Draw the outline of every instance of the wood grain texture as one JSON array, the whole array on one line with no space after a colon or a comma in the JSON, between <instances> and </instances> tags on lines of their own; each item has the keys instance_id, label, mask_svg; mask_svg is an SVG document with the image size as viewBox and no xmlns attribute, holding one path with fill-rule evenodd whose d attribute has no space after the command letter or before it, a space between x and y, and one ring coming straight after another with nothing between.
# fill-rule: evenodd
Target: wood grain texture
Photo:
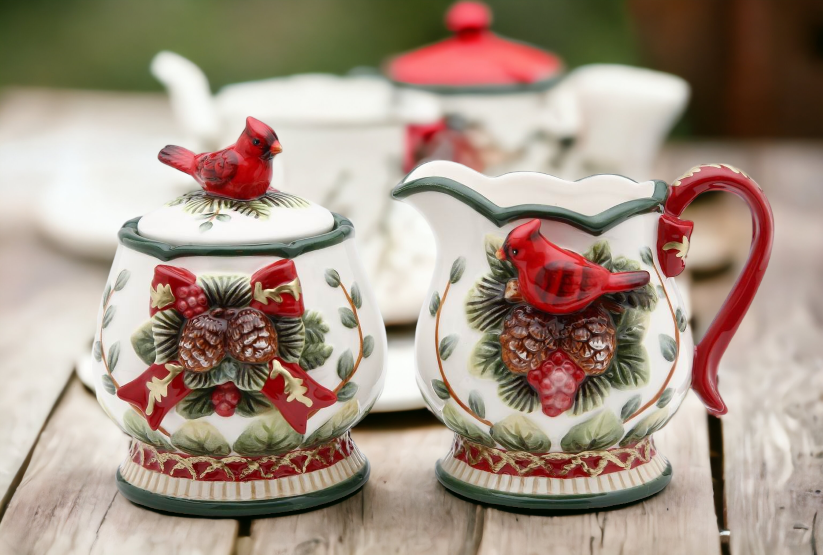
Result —
<instances>
[{"instance_id":1,"label":"wood grain texture","mask_svg":"<svg viewBox=\"0 0 823 555\"><path fill-rule=\"evenodd\" d=\"M232 553L237 531L237 522L233 520L214 521L170 516L146 510L131 504L117 493L114 476L115 470L127 452L128 440L100 409L93 396L74 378L45 428L22 481L16 491L0 524L0 553L31 554L117 553L127 555L156 553L165 555L178 554L228 555Z\"/></svg>"},{"instance_id":2,"label":"wood grain texture","mask_svg":"<svg viewBox=\"0 0 823 555\"><path fill-rule=\"evenodd\" d=\"M801 206L784 205L778 192L772 195L776 218L776 241L771 264L758 296L725 357L720 376L720 388L730 410L722 420L727 526L730 530L730 545L732 554L817 553L823 538L823 368L820 345L823 338L823 298L820 293L823 280L823 224L819 218L823 203ZM715 307L731 285L727 282L721 287L697 293L712 300Z\"/></svg>"},{"instance_id":3,"label":"wood grain texture","mask_svg":"<svg viewBox=\"0 0 823 555\"><path fill-rule=\"evenodd\" d=\"M370 416L353 431L354 439L371 463L371 479L363 489L338 505L303 514L253 521L251 529L251 553L316 555L349 554L475 554L482 532L483 508L454 497L438 484L434 474L434 463L449 450L452 433L425 411L402 414L381 414Z\"/></svg>"},{"instance_id":4,"label":"wood grain texture","mask_svg":"<svg viewBox=\"0 0 823 555\"><path fill-rule=\"evenodd\" d=\"M651 553L713 555L721 552L713 502L705 409L694 395L689 394L674 419L655 438L659 451L668 457L674 469L673 479L669 486L658 495L641 502L600 512L558 516L548 516L486 508L482 542L478 552L483 555L500 555L514 553L525 555L549 553L561 555L583 553L598 554Z\"/></svg>"}]
</instances>

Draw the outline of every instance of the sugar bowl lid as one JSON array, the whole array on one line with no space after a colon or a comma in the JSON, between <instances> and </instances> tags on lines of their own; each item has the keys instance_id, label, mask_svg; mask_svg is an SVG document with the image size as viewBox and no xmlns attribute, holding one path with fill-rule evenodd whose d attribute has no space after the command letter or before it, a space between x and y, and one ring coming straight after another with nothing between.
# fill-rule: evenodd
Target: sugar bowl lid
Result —
<instances>
[{"instance_id":1,"label":"sugar bowl lid","mask_svg":"<svg viewBox=\"0 0 823 555\"><path fill-rule=\"evenodd\" d=\"M193 177L203 189L188 193L141 217L136 225L139 236L173 245L255 245L269 243L285 243L330 232L335 224L334 215L325 208L299 196L271 187L273 159L283 150L275 131L263 122L249 116L245 128L235 144L216 152L196 154L184 148L170 145L161 150L158 156L160 161Z\"/></svg>"},{"instance_id":2,"label":"sugar bowl lid","mask_svg":"<svg viewBox=\"0 0 823 555\"><path fill-rule=\"evenodd\" d=\"M554 54L530 45L501 37L489 30L492 19L491 11L484 3L472 1L459 1L450 8L446 16L446 27L455 34L444 40L395 57L387 63L386 72L390 78L398 82L427 87L490 87L534 85L551 80L559 75L564 67L561 59Z\"/></svg>"}]
</instances>

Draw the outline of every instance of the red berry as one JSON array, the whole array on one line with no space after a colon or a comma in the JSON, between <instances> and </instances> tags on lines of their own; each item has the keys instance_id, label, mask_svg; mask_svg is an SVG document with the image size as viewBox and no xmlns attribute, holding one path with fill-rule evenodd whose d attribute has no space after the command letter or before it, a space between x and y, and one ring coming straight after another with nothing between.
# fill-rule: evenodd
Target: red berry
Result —
<instances>
[{"instance_id":1,"label":"red berry","mask_svg":"<svg viewBox=\"0 0 823 555\"><path fill-rule=\"evenodd\" d=\"M183 313L186 318L189 319L193 318L196 314L194 311L189 309L190 310L185 310Z\"/></svg>"},{"instance_id":2,"label":"red berry","mask_svg":"<svg viewBox=\"0 0 823 555\"><path fill-rule=\"evenodd\" d=\"M217 388L213 391L211 396L211 400L214 405L218 404L224 400L224 392L220 390L219 386L218 388Z\"/></svg>"},{"instance_id":3,"label":"red berry","mask_svg":"<svg viewBox=\"0 0 823 555\"><path fill-rule=\"evenodd\" d=\"M236 390L230 391L225 392L225 400L232 405L235 406L239 403L241 397L240 392Z\"/></svg>"},{"instance_id":4,"label":"red berry","mask_svg":"<svg viewBox=\"0 0 823 555\"><path fill-rule=\"evenodd\" d=\"M201 293L197 296L197 301L199 305L204 306L208 305L207 304L207 299L205 295Z\"/></svg>"},{"instance_id":5,"label":"red berry","mask_svg":"<svg viewBox=\"0 0 823 555\"><path fill-rule=\"evenodd\" d=\"M195 308L193 307L197 306L197 301L196 297L188 297L186 300L188 307Z\"/></svg>"},{"instance_id":6,"label":"red berry","mask_svg":"<svg viewBox=\"0 0 823 555\"><path fill-rule=\"evenodd\" d=\"M235 407L225 402L222 402L215 405L215 413L222 417L229 417L233 415L235 411Z\"/></svg>"},{"instance_id":7,"label":"red berry","mask_svg":"<svg viewBox=\"0 0 823 555\"><path fill-rule=\"evenodd\" d=\"M553 353L541 366L530 371L527 376L527 380L537 391L540 397L543 413L551 417L555 417L570 409L574 403L574 398L581 382L585 379L586 375L566 354L558 350Z\"/></svg>"},{"instance_id":8,"label":"red berry","mask_svg":"<svg viewBox=\"0 0 823 555\"><path fill-rule=\"evenodd\" d=\"M180 312L184 312L188 309L188 305L185 300L181 299L176 303L176 307Z\"/></svg>"},{"instance_id":9,"label":"red berry","mask_svg":"<svg viewBox=\"0 0 823 555\"><path fill-rule=\"evenodd\" d=\"M177 289L176 294L178 298L183 298L187 296L188 296L190 291L188 287L184 286L182 286Z\"/></svg>"}]
</instances>

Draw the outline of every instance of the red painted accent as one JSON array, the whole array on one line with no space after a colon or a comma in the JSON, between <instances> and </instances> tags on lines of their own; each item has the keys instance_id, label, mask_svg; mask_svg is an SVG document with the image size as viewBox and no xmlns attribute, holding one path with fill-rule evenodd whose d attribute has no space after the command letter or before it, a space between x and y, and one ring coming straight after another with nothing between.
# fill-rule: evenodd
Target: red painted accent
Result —
<instances>
[{"instance_id":1,"label":"red painted accent","mask_svg":"<svg viewBox=\"0 0 823 555\"><path fill-rule=\"evenodd\" d=\"M446 24L456 35L439 42L396 57L388 64L387 71L390 78L402 82L419 85L464 86L531 84L554 77L562 70L563 63L556 55L526 44L502 38L488 30L492 15L486 5L479 2L461 1L452 6L446 16Z\"/></svg>"},{"instance_id":2,"label":"red painted accent","mask_svg":"<svg viewBox=\"0 0 823 555\"><path fill-rule=\"evenodd\" d=\"M511 462L504 464L497 472L492 468L504 459L492 450L485 450L481 456L482 447L475 444L464 441L462 436L455 435L453 450L453 456L475 469L492 474L526 477L541 477L567 479L591 476L579 465L570 465L571 461L567 458L553 460L549 458L545 459L545 466L535 466L527 458L507 457ZM642 442L636 445L642 452L645 459L650 460L657 453L649 437L647 442ZM625 464L632 455L624 448L606 450ZM606 475L627 469L607 460L605 466L600 475ZM596 468L604 458L601 456L580 457L590 468ZM640 458L636 458L628 467L635 468L647 462Z\"/></svg>"},{"instance_id":3,"label":"red painted accent","mask_svg":"<svg viewBox=\"0 0 823 555\"><path fill-rule=\"evenodd\" d=\"M201 457L179 453L175 453L175 457L186 458L196 474L196 478L174 458L169 458L162 463L159 459L140 452L142 448L139 442L135 441L130 452L131 461L148 470L172 477L214 482L244 482L267 479L271 480L303 474L330 467L351 455L355 449L349 434L315 448L295 450L279 456L245 457L234 455L227 457L216 457L205 460ZM228 471L212 464L214 460L221 461Z\"/></svg>"},{"instance_id":4,"label":"red painted accent","mask_svg":"<svg viewBox=\"0 0 823 555\"><path fill-rule=\"evenodd\" d=\"M557 350L552 353L540 367L530 370L527 375L528 382L539 394L543 413L550 417L555 417L570 409L574 403L575 396L580 384L586 377L586 373L573 362L566 353L561 350Z\"/></svg>"},{"instance_id":5,"label":"red painted accent","mask_svg":"<svg viewBox=\"0 0 823 555\"><path fill-rule=\"evenodd\" d=\"M170 375L164 364L154 364L134 380L121 386L116 393L119 398L130 403L140 409L152 430L157 430L166 414L181 400L187 396L191 391L184 383L182 372L173 378L169 384L165 395L161 401L155 403L151 415L146 415L149 399L149 391L147 385L155 378L162 379ZM179 365L177 361L169 363Z\"/></svg>"},{"instance_id":6,"label":"red painted accent","mask_svg":"<svg viewBox=\"0 0 823 555\"><path fill-rule=\"evenodd\" d=\"M406 150L404 156L404 171L409 172L419 164L433 160L447 160L456 162L481 172L484 166L480 153L471 143L467 135L462 129L449 125L446 119L442 119L434 124L411 125L407 126L406 143Z\"/></svg>"},{"instance_id":7,"label":"red painted accent","mask_svg":"<svg viewBox=\"0 0 823 555\"><path fill-rule=\"evenodd\" d=\"M560 248L545 238L540 232L541 219L534 219L517 227L510 232L498 254L498 258L509 260L517 270L522 294L527 303L542 311L552 314L567 314L580 311L601 296L610 293L628 291L648 284L651 276L645 271L612 273L604 267L589 261L579 254Z\"/></svg>"},{"instance_id":8,"label":"red painted accent","mask_svg":"<svg viewBox=\"0 0 823 555\"><path fill-rule=\"evenodd\" d=\"M260 283L263 289L273 289L277 286L287 284L298 278L297 272L293 261L284 259L269 265L254 273L251 278L251 286L253 292L256 283ZM304 301L302 292L297 299L290 292L282 292L282 302L278 303L269 298L267 305L253 299L250 306L270 315L280 317L300 317L304 312Z\"/></svg>"},{"instance_id":9,"label":"red painted accent","mask_svg":"<svg viewBox=\"0 0 823 555\"><path fill-rule=\"evenodd\" d=\"M182 147L170 145L161 150L158 156L160 161L191 176L211 195L242 200L254 199L264 195L268 189L272 178L272 158L282 151L282 147L274 130L264 123L249 116L246 120L246 126L236 143L218 152L196 154Z\"/></svg>"},{"instance_id":10,"label":"red painted accent","mask_svg":"<svg viewBox=\"0 0 823 555\"><path fill-rule=\"evenodd\" d=\"M658 259L663 273L668 277L673 277L679 275L685 268L685 257L678 256L678 251L670 248L664 249L664 245L672 242L683 243L683 236L690 240L694 224L690 221L683 220L667 214L663 214L659 220L657 246Z\"/></svg>"},{"instance_id":11,"label":"red painted accent","mask_svg":"<svg viewBox=\"0 0 823 555\"><path fill-rule=\"evenodd\" d=\"M319 384L297 364L286 362L275 358L293 377L303 379L303 384L308 390L303 394L312 401L312 405L309 407L295 399L288 401L288 395L285 391L285 379L280 375L268 379L261 391L274 405L293 429L301 434L305 434L307 426L307 420L309 415L323 408L330 406L336 402L337 398L336 394Z\"/></svg>"},{"instance_id":12,"label":"red painted accent","mask_svg":"<svg viewBox=\"0 0 823 555\"><path fill-rule=\"evenodd\" d=\"M735 285L700 343L696 346L692 374L692 386L712 414L721 415L727 413L727 408L720 396L717 387L718 366L723 354L749 308L766 271L772 248L774 228L773 215L768 201L760 187L752 180L744 175L726 167L701 166L699 171L695 171L692 175L681 179L680 185L671 187L669 196L665 204L665 215L675 218L680 216L687 206L700 194L707 191L722 191L736 194L747 203L752 214L753 236L749 257Z\"/></svg>"},{"instance_id":13,"label":"red painted accent","mask_svg":"<svg viewBox=\"0 0 823 555\"><path fill-rule=\"evenodd\" d=\"M157 289L158 285L170 285L173 293L181 287L196 284L196 276L191 272L183 268L166 265L156 265L154 275L151 285L152 289ZM150 315L154 316L158 311L171 309L175 308L175 302L162 308L153 308L149 305L150 311Z\"/></svg>"}]
</instances>

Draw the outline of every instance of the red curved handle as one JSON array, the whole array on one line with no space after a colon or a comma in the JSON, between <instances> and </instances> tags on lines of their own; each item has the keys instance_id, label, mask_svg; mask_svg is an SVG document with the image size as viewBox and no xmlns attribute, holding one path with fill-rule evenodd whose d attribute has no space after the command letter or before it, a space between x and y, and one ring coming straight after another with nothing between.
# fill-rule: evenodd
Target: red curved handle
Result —
<instances>
[{"instance_id":1,"label":"red curved handle","mask_svg":"<svg viewBox=\"0 0 823 555\"><path fill-rule=\"evenodd\" d=\"M747 203L752 215L753 238L749 257L739 277L723 305L695 350L692 373L693 377L692 387L712 414L721 415L727 413L727 408L720 396L717 387L718 366L722 356L750 306L765 273L772 250L774 222L770 205L760 187L742 171L726 164L712 164L695 167L672 184L662 217L658 240L658 255L665 272L666 258L671 263L673 250L684 250L674 248L671 242L664 243L664 228L668 228L670 240L672 229L683 231L687 249L692 222L682 222L679 217L687 206L700 194L707 191L723 191L733 193L740 197ZM667 276L680 272L675 269L671 274L667 271ZM685 251L679 256L681 265Z\"/></svg>"}]
</instances>

